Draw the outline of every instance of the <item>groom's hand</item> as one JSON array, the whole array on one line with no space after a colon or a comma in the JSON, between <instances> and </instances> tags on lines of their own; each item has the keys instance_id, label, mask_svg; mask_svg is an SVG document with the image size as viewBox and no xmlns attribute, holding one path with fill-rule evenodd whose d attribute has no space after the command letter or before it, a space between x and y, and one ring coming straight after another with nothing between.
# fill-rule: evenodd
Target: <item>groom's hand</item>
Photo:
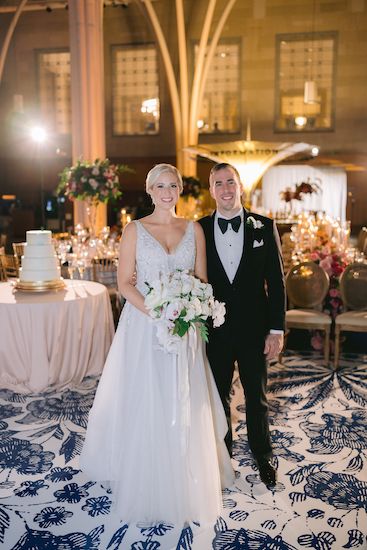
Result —
<instances>
[{"instance_id":1,"label":"groom's hand","mask_svg":"<svg viewBox=\"0 0 367 550\"><path fill-rule=\"evenodd\" d=\"M269 361L278 357L283 348L284 338L284 334L268 334L265 340L264 353Z\"/></svg>"}]
</instances>

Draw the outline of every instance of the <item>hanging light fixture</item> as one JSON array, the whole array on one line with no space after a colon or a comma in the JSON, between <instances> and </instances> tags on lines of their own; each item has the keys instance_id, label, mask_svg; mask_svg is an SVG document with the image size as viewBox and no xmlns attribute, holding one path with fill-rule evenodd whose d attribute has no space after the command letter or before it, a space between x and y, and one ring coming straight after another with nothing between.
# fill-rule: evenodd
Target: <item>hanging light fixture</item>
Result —
<instances>
[{"instance_id":1,"label":"hanging light fixture","mask_svg":"<svg viewBox=\"0 0 367 550\"><path fill-rule=\"evenodd\" d=\"M308 60L309 64L309 76L304 85L304 104L314 104L319 103L318 94L317 84L314 79L313 70L314 59L315 37L315 16L316 0L314 0L313 3L312 26L311 41L311 45L309 49L310 55Z\"/></svg>"}]
</instances>

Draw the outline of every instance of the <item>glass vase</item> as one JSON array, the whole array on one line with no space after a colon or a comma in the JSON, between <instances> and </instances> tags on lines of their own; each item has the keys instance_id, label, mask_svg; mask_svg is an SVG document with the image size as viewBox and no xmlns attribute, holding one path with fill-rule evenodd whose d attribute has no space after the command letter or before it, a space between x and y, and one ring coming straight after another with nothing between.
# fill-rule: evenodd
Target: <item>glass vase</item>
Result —
<instances>
[{"instance_id":1,"label":"glass vase","mask_svg":"<svg viewBox=\"0 0 367 550\"><path fill-rule=\"evenodd\" d=\"M89 199L86 204L87 226L89 233L90 238L92 238L96 237L96 230L97 210L99 202L100 201L93 199Z\"/></svg>"}]
</instances>

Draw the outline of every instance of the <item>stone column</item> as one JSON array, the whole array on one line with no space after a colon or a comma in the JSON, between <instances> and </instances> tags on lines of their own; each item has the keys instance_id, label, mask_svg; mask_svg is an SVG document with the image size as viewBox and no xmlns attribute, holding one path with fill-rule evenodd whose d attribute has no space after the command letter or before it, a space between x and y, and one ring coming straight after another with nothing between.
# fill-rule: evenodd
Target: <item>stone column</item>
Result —
<instances>
[{"instance_id":1,"label":"stone column","mask_svg":"<svg viewBox=\"0 0 367 550\"><path fill-rule=\"evenodd\" d=\"M74 164L81 156L84 160L93 161L97 158L106 158L105 145L104 86L103 39L103 0L69 0L68 5L71 61L71 96L72 118L72 155ZM79 200L74 202L74 223L86 223L86 211L85 204ZM107 225L107 206L101 203L98 207L96 224L97 229Z\"/></svg>"}]
</instances>

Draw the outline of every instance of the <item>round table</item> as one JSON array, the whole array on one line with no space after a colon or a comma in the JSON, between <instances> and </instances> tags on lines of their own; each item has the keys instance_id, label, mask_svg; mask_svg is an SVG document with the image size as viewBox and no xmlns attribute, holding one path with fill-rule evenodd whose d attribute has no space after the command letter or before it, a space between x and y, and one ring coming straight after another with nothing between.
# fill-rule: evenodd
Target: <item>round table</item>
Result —
<instances>
[{"instance_id":1,"label":"round table","mask_svg":"<svg viewBox=\"0 0 367 550\"><path fill-rule=\"evenodd\" d=\"M0 283L0 388L8 388L16 391L39 392L51 386L62 387L79 384L86 375L97 375L101 372L112 341L114 330L111 307L108 292L104 285L87 281L65 281L66 286L63 290L38 293L15 290L12 282Z\"/></svg>"}]
</instances>

